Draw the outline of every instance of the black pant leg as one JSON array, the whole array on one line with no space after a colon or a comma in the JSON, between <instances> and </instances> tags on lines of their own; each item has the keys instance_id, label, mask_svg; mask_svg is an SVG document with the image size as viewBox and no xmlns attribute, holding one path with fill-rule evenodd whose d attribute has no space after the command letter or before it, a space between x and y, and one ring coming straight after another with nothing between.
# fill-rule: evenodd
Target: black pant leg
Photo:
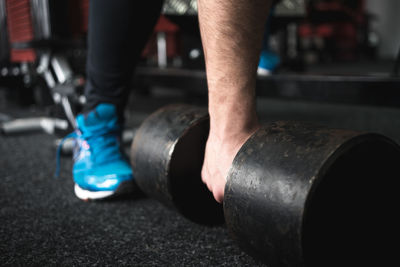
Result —
<instances>
[{"instance_id":1,"label":"black pant leg","mask_svg":"<svg viewBox=\"0 0 400 267\"><path fill-rule=\"evenodd\" d=\"M160 14L163 1L161 0L142 1L124 0L91 0L89 10L88 49L87 68L87 81L85 91L87 102L84 108L84 111L92 110L98 103L111 103L116 105L120 114L122 114L129 94L130 84L134 68L148 39L151 34Z\"/></svg>"}]
</instances>

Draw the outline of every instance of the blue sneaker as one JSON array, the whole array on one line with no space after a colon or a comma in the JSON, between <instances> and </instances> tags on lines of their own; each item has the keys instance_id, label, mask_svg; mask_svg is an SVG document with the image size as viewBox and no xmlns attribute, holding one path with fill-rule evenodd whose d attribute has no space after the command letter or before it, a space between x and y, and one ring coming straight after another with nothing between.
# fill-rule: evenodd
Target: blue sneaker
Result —
<instances>
[{"instance_id":1,"label":"blue sneaker","mask_svg":"<svg viewBox=\"0 0 400 267\"><path fill-rule=\"evenodd\" d=\"M111 104L99 104L94 110L85 115L82 114L77 116L76 121L77 129L75 133L75 139L76 143L74 153L73 176L75 184L75 193L77 197L84 200L93 199L101 199L122 193L130 192L134 186L132 170L128 160L121 147L120 139L122 131L118 121L116 107Z\"/></svg>"},{"instance_id":2,"label":"blue sneaker","mask_svg":"<svg viewBox=\"0 0 400 267\"><path fill-rule=\"evenodd\" d=\"M278 55L274 53L267 50L263 50L261 53L258 67L257 72L258 75L265 76L271 75L276 69L280 63L280 59Z\"/></svg>"}]
</instances>

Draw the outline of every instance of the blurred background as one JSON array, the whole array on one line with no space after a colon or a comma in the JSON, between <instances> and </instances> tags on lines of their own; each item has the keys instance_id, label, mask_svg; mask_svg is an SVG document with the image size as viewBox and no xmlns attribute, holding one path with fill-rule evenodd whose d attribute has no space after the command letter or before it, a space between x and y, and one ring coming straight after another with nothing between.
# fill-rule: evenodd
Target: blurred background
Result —
<instances>
[{"instance_id":1,"label":"blurred background","mask_svg":"<svg viewBox=\"0 0 400 267\"><path fill-rule=\"evenodd\" d=\"M73 130L74 117L80 112L86 100L83 92L86 78L85 67L87 51L88 8L91 0L0 0L0 177L2 182L0 188L0 265L17 266L35 265L74 266L122 265L137 266L261 266L237 247L223 226L212 228L191 223L154 200L147 198L85 203L76 198L73 192L72 165L72 142L65 142L61 149L60 179L53 179L57 161L56 152L61 139ZM330 127L381 133L400 143L400 0L281 0L274 2L266 27L257 75L257 111L262 122L281 120L305 121ZM142 53L140 62L132 76L132 91L125 114L126 124L123 140L128 153L135 130L148 115L161 106L172 103L190 103L202 106L207 106L207 85L195 0L165 0L161 15L152 35ZM386 185L385 177L376 177L377 182Z\"/></svg>"},{"instance_id":2,"label":"blurred background","mask_svg":"<svg viewBox=\"0 0 400 267\"><path fill-rule=\"evenodd\" d=\"M400 92L399 64L400 58L400 2L395 0L281 0L274 2L266 27L258 72L257 92L259 113L264 121L280 119L305 120L336 127L383 132L400 141L400 124L399 120ZM89 0L0 0L0 120L3 124L3 132L43 130L43 121L31 118L47 118L45 132L64 134L70 130L73 119L85 102L83 91L85 81L86 41ZM185 102L207 105L207 89L203 55L198 24L196 0L166 0L161 15L152 35L143 51L140 62L132 76L132 93L127 115L134 127L150 112L159 106L171 102ZM17 125L26 127L4 130L4 122L26 117L31 119Z\"/></svg>"}]
</instances>

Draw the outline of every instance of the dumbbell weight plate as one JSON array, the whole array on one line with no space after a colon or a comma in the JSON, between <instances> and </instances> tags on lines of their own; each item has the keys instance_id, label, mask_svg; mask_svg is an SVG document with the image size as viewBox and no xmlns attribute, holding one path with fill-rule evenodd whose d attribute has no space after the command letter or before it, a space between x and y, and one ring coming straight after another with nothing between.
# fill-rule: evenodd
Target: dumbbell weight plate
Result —
<instances>
[{"instance_id":1,"label":"dumbbell weight plate","mask_svg":"<svg viewBox=\"0 0 400 267\"><path fill-rule=\"evenodd\" d=\"M201 170L209 128L209 117L206 109L187 105L171 105L160 109L151 115L142 123L135 136L131 151L131 162L136 181L140 188L148 195L177 210L192 221L205 224L218 224L224 221L222 206L215 201L213 196L202 182L201 177Z\"/></svg>"},{"instance_id":2,"label":"dumbbell weight plate","mask_svg":"<svg viewBox=\"0 0 400 267\"><path fill-rule=\"evenodd\" d=\"M272 266L360 266L359 262L370 262L372 256L376 259L390 258L388 246L397 241L393 233L400 223L398 218L397 180L399 176L400 150L398 145L382 135L334 129L296 122L277 122L264 126L246 141L236 156L230 170L225 188L224 209L225 221L232 236L245 251ZM200 175L209 126L207 110L185 105L175 105L160 109L147 118L138 130L132 146L131 160L137 183L145 193L176 209L192 221L209 224L223 221L222 210L201 180Z\"/></svg>"},{"instance_id":3,"label":"dumbbell weight plate","mask_svg":"<svg viewBox=\"0 0 400 267\"><path fill-rule=\"evenodd\" d=\"M253 135L242 147L234 159L225 188L224 211L227 226L233 236L244 250L265 262L270 266L364 266L359 263L372 263L372 258L378 261L389 257L390 240L397 242L394 233L398 226L399 219L394 211L398 209L397 182L399 178L400 150L398 145L382 135L326 128L299 122L277 122L265 126Z\"/></svg>"}]
</instances>

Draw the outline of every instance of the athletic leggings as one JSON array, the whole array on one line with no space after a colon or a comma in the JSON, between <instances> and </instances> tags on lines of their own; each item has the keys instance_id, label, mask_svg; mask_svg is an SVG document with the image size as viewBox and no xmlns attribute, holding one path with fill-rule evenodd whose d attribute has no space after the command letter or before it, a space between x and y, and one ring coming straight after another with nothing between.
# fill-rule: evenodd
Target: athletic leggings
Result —
<instances>
[{"instance_id":1,"label":"athletic leggings","mask_svg":"<svg viewBox=\"0 0 400 267\"><path fill-rule=\"evenodd\" d=\"M88 54L86 66L87 76L87 80L85 90L85 94L87 101L83 109L84 113L90 110L100 103L111 103L116 105L120 115L122 115L128 98L131 78L135 67L143 49L159 17L163 1L161 0L142 1L122 0L90 0L89 15L88 44Z\"/></svg>"}]
</instances>

